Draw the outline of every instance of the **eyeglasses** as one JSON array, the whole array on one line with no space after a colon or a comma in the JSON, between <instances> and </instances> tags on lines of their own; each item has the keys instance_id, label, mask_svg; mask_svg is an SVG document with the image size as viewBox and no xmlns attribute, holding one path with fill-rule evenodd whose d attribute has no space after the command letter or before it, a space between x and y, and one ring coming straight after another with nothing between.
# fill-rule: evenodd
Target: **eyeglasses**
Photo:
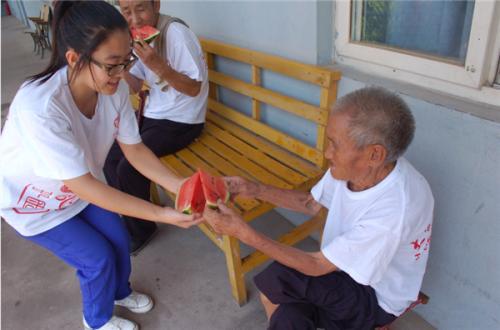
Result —
<instances>
[{"instance_id":1,"label":"eyeglasses","mask_svg":"<svg viewBox=\"0 0 500 330\"><path fill-rule=\"evenodd\" d=\"M124 71L128 71L132 66L138 59L138 58L135 54L131 53L130 54L130 59L122 63L114 65L104 64L101 63L97 61L90 57L90 61L99 67L107 72L108 76L114 76L119 74L123 72Z\"/></svg>"}]
</instances>

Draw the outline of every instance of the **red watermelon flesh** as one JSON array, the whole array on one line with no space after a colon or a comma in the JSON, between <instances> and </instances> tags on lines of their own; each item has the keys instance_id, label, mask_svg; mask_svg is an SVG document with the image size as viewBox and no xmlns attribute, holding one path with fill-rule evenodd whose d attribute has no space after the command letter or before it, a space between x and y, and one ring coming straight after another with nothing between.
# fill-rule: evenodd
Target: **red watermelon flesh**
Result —
<instances>
[{"instance_id":1,"label":"red watermelon flesh","mask_svg":"<svg viewBox=\"0 0 500 330\"><path fill-rule=\"evenodd\" d=\"M230 195L224 180L220 177L213 176L208 173L198 169L205 199L208 206L213 209L217 209L217 202L219 199L225 203L227 203L229 199Z\"/></svg>"},{"instance_id":2,"label":"red watermelon flesh","mask_svg":"<svg viewBox=\"0 0 500 330\"><path fill-rule=\"evenodd\" d=\"M202 213L204 209L205 205L205 199L202 188L199 173L195 172L192 176L183 183L176 197L175 205L176 209L183 213L187 214L198 213Z\"/></svg>"},{"instance_id":3,"label":"red watermelon flesh","mask_svg":"<svg viewBox=\"0 0 500 330\"><path fill-rule=\"evenodd\" d=\"M140 40L141 39L145 41L146 43L150 43L152 41L160 34L159 30L151 26L142 26L144 27L137 28L133 27L129 30L131 30L132 37L134 41Z\"/></svg>"},{"instance_id":4,"label":"red watermelon flesh","mask_svg":"<svg viewBox=\"0 0 500 330\"><path fill-rule=\"evenodd\" d=\"M175 206L177 210L187 214L198 213L202 213L206 203L211 209L217 209L217 202L219 199L226 203L229 199L230 195L224 180L220 177L215 177L204 171L199 170L183 183L177 195Z\"/></svg>"}]
</instances>

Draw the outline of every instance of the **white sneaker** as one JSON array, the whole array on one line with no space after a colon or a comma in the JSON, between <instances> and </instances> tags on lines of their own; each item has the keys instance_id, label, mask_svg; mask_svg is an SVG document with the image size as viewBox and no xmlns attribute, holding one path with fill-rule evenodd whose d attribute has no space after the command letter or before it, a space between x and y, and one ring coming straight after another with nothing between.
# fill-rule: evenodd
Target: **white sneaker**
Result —
<instances>
[{"instance_id":1,"label":"white sneaker","mask_svg":"<svg viewBox=\"0 0 500 330\"><path fill-rule=\"evenodd\" d=\"M101 327L94 330L139 330L139 326L135 323L126 319L115 316L111 316L113 317L105 324ZM93 329L89 326L84 318L83 320L84 326L86 330L91 330Z\"/></svg>"},{"instance_id":2,"label":"white sneaker","mask_svg":"<svg viewBox=\"0 0 500 330\"><path fill-rule=\"evenodd\" d=\"M135 313L145 313L149 311L154 307L154 303L151 297L145 294L140 293L135 291L133 291L129 296L123 299L115 301L115 305L125 307L131 311Z\"/></svg>"}]
</instances>

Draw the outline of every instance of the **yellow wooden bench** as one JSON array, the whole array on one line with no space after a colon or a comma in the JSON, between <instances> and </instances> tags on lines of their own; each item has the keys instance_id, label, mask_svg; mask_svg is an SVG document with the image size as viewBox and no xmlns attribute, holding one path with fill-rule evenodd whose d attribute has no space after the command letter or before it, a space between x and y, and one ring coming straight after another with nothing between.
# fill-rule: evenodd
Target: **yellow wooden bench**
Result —
<instances>
[{"instance_id":1,"label":"yellow wooden bench","mask_svg":"<svg viewBox=\"0 0 500 330\"><path fill-rule=\"evenodd\" d=\"M163 157L162 162L180 176L190 176L196 169L201 168L215 175L239 176L283 188L309 190L325 172L324 150L325 146L325 131L329 110L336 98L337 83L341 76L339 72L286 59L206 39L200 39L209 70L210 90L209 94L207 118L204 131L198 139L186 148L174 154ZM225 255L228 273L233 296L239 305L245 304L247 297L244 275L268 259L265 255L257 251L242 258L240 254L240 244L237 239L227 236L218 237L207 225L201 223L200 228ZM317 129L316 145L311 146L261 121L260 110L262 102L314 123ZM261 86L261 70L268 70L301 81L316 85L319 90L316 106ZM279 241L288 245L293 245L324 226L324 211L282 236ZM245 199L237 197L234 205L246 221L250 221L274 208L276 206L254 199ZM216 70L216 57L221 57L249 65L251 69L251 82L247 82ZM252 99L252 115L248 116L223 102L218 92L217 85ZM157 188L152 186L152 202L159 203Z\"/></svg>"}]
</instances>

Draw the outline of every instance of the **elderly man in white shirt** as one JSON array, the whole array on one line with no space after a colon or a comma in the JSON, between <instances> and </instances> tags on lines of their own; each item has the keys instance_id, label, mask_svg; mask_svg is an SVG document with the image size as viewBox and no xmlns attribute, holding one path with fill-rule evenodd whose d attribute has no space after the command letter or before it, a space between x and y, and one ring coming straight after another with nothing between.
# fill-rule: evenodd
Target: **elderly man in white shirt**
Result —
<instances>
[{"instance_id":1,"label":"elderly man in white shirt","mask_svg":"<svg viewBox=\"0 0 500 330\"><path fill-rule=\"evenodd\" d=\"M425 271L429 250L434 202L431 190L426 180L402 155L413 140L415 126L414 119L408 107L400 97L381 88L368 87L353 92L339 99L330 114L327 129L328 144L324 154L329 163L329 169L310 192L285 190L235 177L226 178L230 192L267 201L279 206L314 216L324 206L328 211L320 251L306 252L279 243L254 230L231 209L219 202L219 211L205 210L204 217L217 232L230 235L266 254L276 261L255 277L255 283L261 294L261 299L270 322L270 329L369 329L390 323L406 309L417 298Z\"/></svg>"}]
</instances>

